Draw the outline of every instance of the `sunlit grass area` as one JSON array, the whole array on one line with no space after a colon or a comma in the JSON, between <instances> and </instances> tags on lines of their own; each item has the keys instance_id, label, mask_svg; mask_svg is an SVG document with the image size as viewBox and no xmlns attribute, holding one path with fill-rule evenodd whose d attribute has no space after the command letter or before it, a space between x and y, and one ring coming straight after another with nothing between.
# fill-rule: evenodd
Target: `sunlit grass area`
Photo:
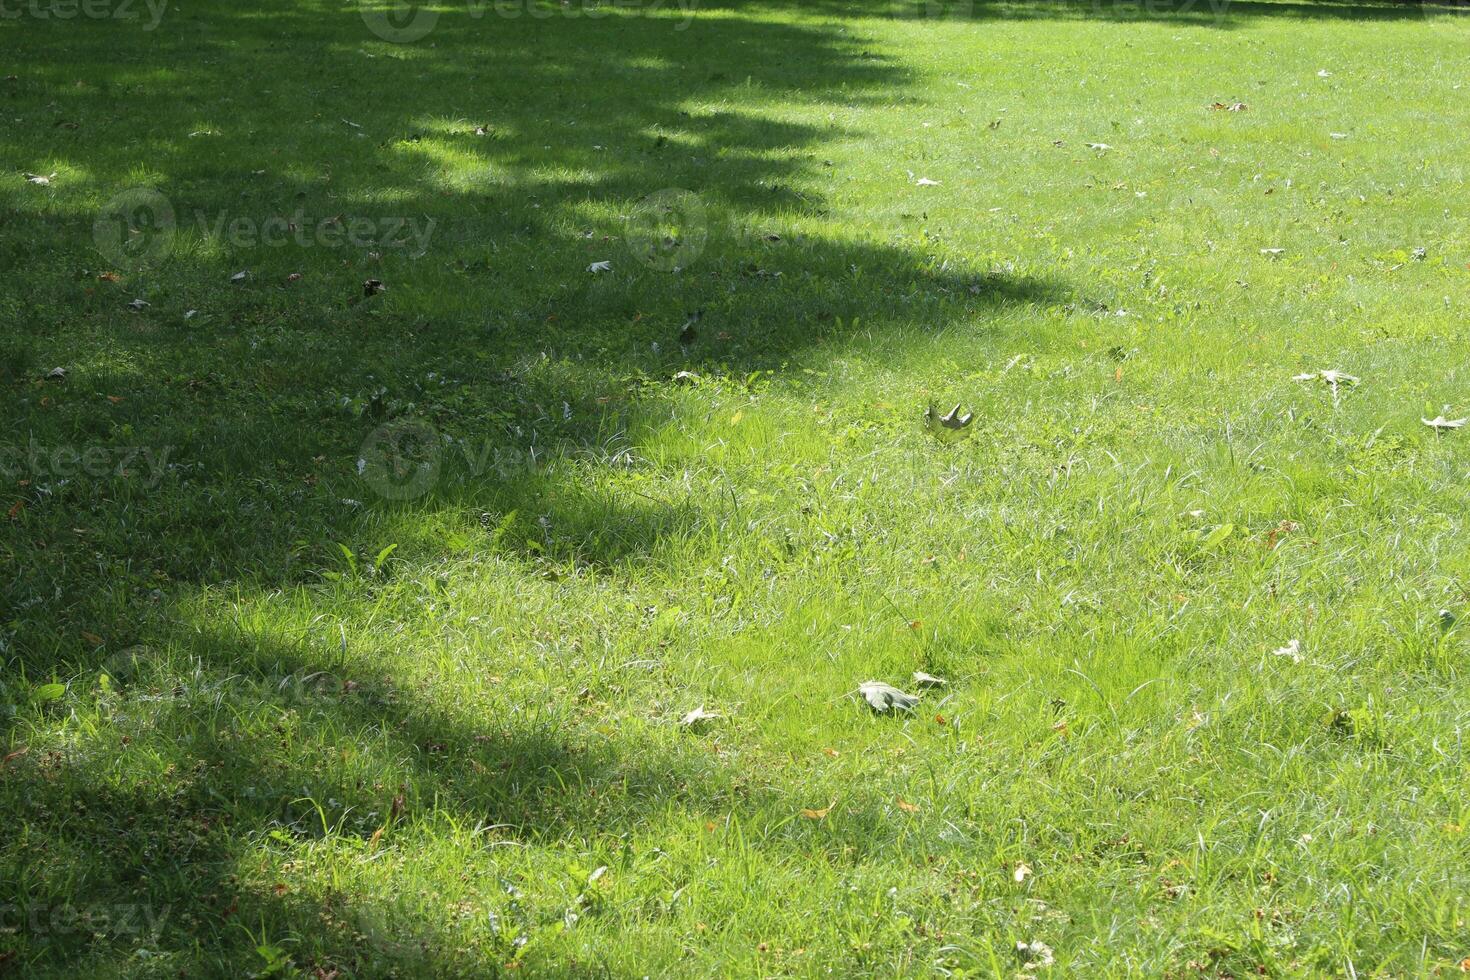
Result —
<instances>
[{"instance_id":1,"label":"sunlit grass area","mask_svg":"<svg viewBox=\"0 0 1470 980\"><path fill-rule=\"evenodd\" d=\"M1319 3L1025 4L444 5L420 38L348 2L198 3L136 17L0 17L0 975L33 976L1413 976L1455 973L1470 954L1466 665L1468 431L1424 424L1466 417L1470 25L1452 9ZM874 711L857 691L871 680L920 696L911 710ZM925 421L960 405L964 429Z\"/></svg>"}]
</instances>

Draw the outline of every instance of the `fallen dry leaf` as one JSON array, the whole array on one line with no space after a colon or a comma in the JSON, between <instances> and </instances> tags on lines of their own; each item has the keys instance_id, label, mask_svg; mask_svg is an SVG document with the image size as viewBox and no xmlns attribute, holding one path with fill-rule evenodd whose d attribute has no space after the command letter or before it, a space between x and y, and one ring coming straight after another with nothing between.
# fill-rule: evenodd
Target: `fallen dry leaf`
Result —
<instances>
[{"instance_id":1,"label":"fallen dry leaf","mask_svg":"<svg viewBox=\"0 0 1470 980\"><path fill-rule=\"evenodd\" d=\"M895 797L895 804L902 810L909 813L917 813L920 808L918 805L908 802L901 797Z\"/></svg>"},{"instance_id":2,"label":"fallen dry leaf","mask_svg":"<svg viewBox=\"0 0 1470 980\"><path fill-rule=\"evenodd\" d=\"M827 807L818 809L812 808L802 809L799 814L805 818L813 820L823 820L830 812L833 806L829 804Z\"/></svg>"}]
</instances>

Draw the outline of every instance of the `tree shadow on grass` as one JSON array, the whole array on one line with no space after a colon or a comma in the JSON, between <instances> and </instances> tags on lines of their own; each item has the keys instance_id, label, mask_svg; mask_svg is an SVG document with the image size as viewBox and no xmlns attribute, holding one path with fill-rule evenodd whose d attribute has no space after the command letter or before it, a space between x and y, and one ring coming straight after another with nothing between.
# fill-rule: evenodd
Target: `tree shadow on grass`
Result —
<instances>
[{"instance_id":1,"label":"tree shadow on grass","mask_svg":"<svg viewBox=\"0 0 1470 980\"><path fill-rule=\"evenodd\" d=\"M222 626L112 664L96 698L110 728L59 750L26 754L5 762L5 800L13 836L0 859L0 870L15 887L4 895L0 964L36 976L90 964L147 975L147 949L168 974L218 975L265 968L256 947L278 945L298 968L354 976L389 976L407 968L435 976L481 976L521 953L484 923L499 917L525 931L555 935L563 924L546 911L548 893L594 915L598 891L589 869L504 867L498 880L460 894L424 895L411 867L413 848L438 836L459 840L465 867L496 849L567 846L609 864L667 822L739 819L757 811L794 812L797 801L776 798L763 773L729 762L695 736L623 735L616 749L602 731L600 692L560 701L546 690L537 703L511 696L469 704L402 689L394 677L374 671L375 651L345 652ZM330 885L324 875L292 875L289 865L329 861L356 869L391 857L403 881ZM866 828L860 846L842 845L844 859L855 860L894 833L876 798L843 806L846 825ZM803 825L766 833L763 845L795 859L840 843ZM540 893L524 907L514 899L520 889ZM474 922L458 922L457 906L470 905ZM542 967L567 968L552 955Z\"/></svg>"},{"instance_id":2,"label":"tree shadow on grass","mask_svg":"<svg viewBox=\"0 0 1470 980\"><path fill-rule=\"evenodd\" d=\"M738 805L743 783L700 754L655 741L594 739L580 724L577 692L552 692L541 715L489 703L450 705L359 659L346 676L327 654L269 635L244 639L199 626L185 608L201 590L290 591L319 580L346 541L358 552L394 522L468 515L529 578L545 557L597 572L635 568L664 543L735 518L722 501L665 500L568 483L541 463L550 457L612 470L631 433L674 405L681 370L722 385L820 363L859 337L989 324L1003 311L1058 301L1062 287L918 244L901 208L868 237L846 237L827 220L840 179L823 147L861 135L848 124L791 121L902 96L905 73L846 28L723 12L679 33L666 18L443 20L429 44L396 47L371 37L354 11L318 4L189 7L150 34L126 37L96 21L1 27L28 69L3 94L30 127L0 142L6 169L70 168L53 195L5 198L4 220L27 230L27 245L0 244L24 289L0 297L25 363L68 366L63 382L12 371L0 443L25 447L0 532L6 631L6 698L19 701L52 677L73 683L73 693L0 722L65 742L68 713L126 649L169 650L157 671L100 696L108 736L81 740L87 752L25 755L6 763L0 812L27 835L6 851L0 904L160 902L180 910L170 950L219 973L250 955L257 924L271 935L313 936L348 897L283 898L240 879L238 863L263 847L304 848L327 826L340 847L393 846L373 830L422 811L552 844L638 828L661 812ZM141 182L169 200L179 228L155 264L118 269L93 246L99 204ZM369 461L372 432L406 422L469 451L405 501L361 472L397 462L398 444ZM662 253L659 235L628 234L626 217L645 196L672 187L695 192L705 209L703 254ZM55 932L23 935L10 964L71 970L99 955L105 968L133 969L139 944ZM402 940L403 969L470 974L484 961L427 934ZM359 217L433 221L428 245L341 242ZM310 235L282 246L214 230L284 218ZM360 973L386 972L373 949L354 954L351 922L322 945ZM360 784L343 752L401 780ZM429 534L405 559L426 568L444 547ZM99 464L73 462L64 451L96 451Z\"/></svg>"}]
</instances>

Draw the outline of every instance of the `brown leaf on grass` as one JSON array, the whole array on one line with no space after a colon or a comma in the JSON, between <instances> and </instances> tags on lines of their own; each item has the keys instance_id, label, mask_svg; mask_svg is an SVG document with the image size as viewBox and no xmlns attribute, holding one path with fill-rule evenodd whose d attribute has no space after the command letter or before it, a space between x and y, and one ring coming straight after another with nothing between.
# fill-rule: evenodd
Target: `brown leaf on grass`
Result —
<instances>
[{"instance_id":1,"label":"brown leaf on grass","mask_svg":"<svg viewBox=\"0 0 1470 980\"><path fill-rule=\"evenodd\" d=\"M5 765L14 760L24 757L29 751L29 747L23 747L9 753L0 759L0 765Z\"/></svg>"},{"instance_id":2,"label":"brown leaf on grass","mask_svg":"<svg viewBox=\"0 0 1470 980\"><path fill-rule=\"evenodd\" d=\"M896 804L903 812L911 813L917 813L920 808L918 805L908 802L899 796L894 799Z\"/></svg>"},{"instance_id":3,"label":"brown leaf on grass","mask_svg":"<svg viewBox=\"0 0 1470 980\"><path fill-rule=\"evenodd\" d=\"M832 804L826 807L818 809L812 808L805 808L800 811L800 815L805 818L816 821L820 821L826 817L832 809Z\"/></svg>"},{"instance_id":4,"label":"brown leaf on grass","mask_svg":"<svg viewBox=\"0 0 1470 980\"><path fill-rule=\"evenodd\" d=\"M101 273L97 276L98 280L103 282L116 283L121 281L121 277L117 272L107 271Z\"/></svg>"},{"instance_id":5,"label":"brown leaf on grass","mask_svg":"<svg viewBox=\"0 0 1470 980\"><path fill-rule=\"evenodd\" d=\"M1277 526L1269 531L1265 544L1266 550L1275 550L1281 538L1298 530L1300 526L1297 522L1284 518Z\"/></svg>"},{"instance_id":6,"label":"brown leaf on grass","mask_svg":"<svg viewBox=\"0 0 1470 980\"><path fill-rule=\"evenodd\" d=\"M23 510L26 503L22 500L18 500L10 507L7 513L8 519L13 520L18 519L19 515Z\"/></svg>"},{"instance_id":7,"label":"brown leaf on grass","mask_svg":"<svg viewBox=\"0 0 1470 980\"><path fill-rule=\"evenodd\" d=\"M83 640L93 647L99 647L103 645L103 639L99 636L90 632L82 631L80 635Z\"/></svg>"}]
</instances>

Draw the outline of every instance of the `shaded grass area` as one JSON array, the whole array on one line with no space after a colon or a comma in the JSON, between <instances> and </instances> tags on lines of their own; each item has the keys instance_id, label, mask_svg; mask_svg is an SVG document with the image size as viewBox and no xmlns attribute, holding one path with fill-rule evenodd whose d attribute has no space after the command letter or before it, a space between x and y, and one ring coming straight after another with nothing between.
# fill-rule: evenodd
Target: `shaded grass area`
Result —
<instances>
[{"instance_id":1,"label":"shaded grass area","mask_svg":"<svg viewBox=\"0 0 1470 980\"><path fill-rule=\"evenodd\" d=\"M1465 956L1464 639L1450 621L1466 601L1464 441L1427 433L1416 418L1464 406L1461 27L1395 8L1233 3L1223 20L1189 9L979 5L957 12L739 5L702 9L685 31L678 9L504 19L452 10L416 45L380 41L350 5L274 3L175 10L149 33L110 22L2 22L12 78L0 83L3 256L4 509L0 967L22 975L612 975L1033 973L1015 943L1045 942L1063 972L1098 974L1427 973ZM178 228L147 264L99 253L93 224L116 194L143 186L164 195ZM951 679L909 719L870 717L848 694L870 676L903 684L916 668ZM705 213L672 233L705 248L663 253L635 221L641 199L674 187L696 193ZM973 436L953 446L929 440L918 420L929 400L974 408ZM1288 378L1330 363L1364 378L1339 398ZM700 703L727 717L695 734L675 722ZM277 218L295 225L287 245L258 244L254 233ZM342 243L360 219L393 240ZM1271 653L1300 638L1301 660Z\"/></svg>"}]
</instances>

